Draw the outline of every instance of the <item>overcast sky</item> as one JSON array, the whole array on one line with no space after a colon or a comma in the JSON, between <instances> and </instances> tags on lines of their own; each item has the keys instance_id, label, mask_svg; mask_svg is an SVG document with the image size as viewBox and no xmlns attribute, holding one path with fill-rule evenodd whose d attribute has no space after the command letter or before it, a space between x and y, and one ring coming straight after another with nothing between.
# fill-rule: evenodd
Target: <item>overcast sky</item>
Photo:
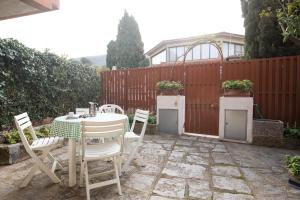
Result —
<instances>
[{"instance_id":1,"label":"overcast sky","mask_svg":"<svg viewBox=\"0 0 300 200\"><path fill-rule=\"evenodd\" d=\"M138 23L144 45L145 52L150 49L162 40L193 36L224 31L233 33L244 34L243 20L241 10L240 0L134 0L60 0L60 10L13 19L0 21L0 38L4 38L11 37L17 39L28 46L42 51L46 48L59 55L66 54L71 58L84 56L106 54L106 46L110 40L115 40L117 33L117 26L126 9L130 15L133 15Z\"/></svg>"}]
</instances>

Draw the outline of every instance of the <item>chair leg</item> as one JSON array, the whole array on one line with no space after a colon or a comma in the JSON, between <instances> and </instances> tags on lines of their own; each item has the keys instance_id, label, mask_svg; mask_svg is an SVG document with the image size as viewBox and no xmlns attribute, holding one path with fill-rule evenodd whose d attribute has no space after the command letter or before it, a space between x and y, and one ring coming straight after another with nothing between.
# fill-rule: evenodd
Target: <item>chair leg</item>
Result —
<instances>
[{"instance_id":1,"label":"chair leg","mask_svg":"<svg viewBox=\"0 0 300 200\"><path fill-rule=\"evenodd\" d=\"M52 161L54 165L55 160L56 162L56 166L57 164L60 169L63 169L63 167L57 159L55 159L51 153L48 153L47 157L48 156ZM55 168L56 170L56 167Z\"/></svg>"},{"instance_id":2,"label":"chair leg","mask_svg":"<svg viewBox=\"0 0 300 200\"><path fill-rule=\"evenodd\" d=\"M34 164L34 165L30 170L26 177L23 181L20 186L22 188L27 186L28 184L32 179L35 173L38 169L38 164Z\"/></svg>"},{"instance_id":3,"label":"chair leg","mask_svg":"<svg viewBox=\"0 0 300 200\"><path fill-rule=\"evenodd\" d=\"M46 174L47 174L47 175L54 183L58 183L62 181L56 176L54 172L52 172L47 166L46 167L44 163L40 162L38 164L40 170Z\"/></svg>"},{"instance_id":4,"label":"chair leg","mask_svg":"<svg viewBox=\"0 0 300 200\"><path fill-rule=\"evenodd\" d=\"M122 168L123 171L127 169L129 166L132 160L133 160L136 153L138 149L139 145L137 144L131 151L128 158L123 166L123 170Z\"/></svg>"},{"instance_id":5,"label":"chair leg","mask_svg":"<svg viewBox=\"0 0 300 200\"><path fill-rule=\"evenodd\" d=\"M118 163L119 176L121 176L122 172L122 164L123 160L122 156L118 156L117 163L118 161L117 165Z\"/></svg>"},{"instance_id":6,"label":"chair leg","mask_svg":"<svg viewBox=\"0 0 300 200\"><path fill-rule=\"evenodd\" d=\"M120 159L119 157L121 156L117 156L116 158L116 155L113 159L114 163L115 177L117 180L118 194L121 195L122 195L120 180L119 175L119 167L118 160Z\"/></svg>"},{"instance_id":7,"label":"chair leg","mask_svg":"<svg viewBox=\"0 0 300 200\"><path fill-rule=\"evenodd\" d=\"M86 196L87 200L90 200L90 192L89 183L88 168L87 163L88 162L84 161L84 165L85 175L85 180L86 184L85 182L86 186Z\"/></svg>"},{"instance_id":8,"label":"chair leg","mask_svg":"<svg viewBox=\"0 0 300 200\"><path fill-rule=\"evenodd\" d=\"M84 163L85 163L85 162L81 160L81 164L80 179L80 187L83 187L83 178L85 170L85 166L86 167Z\"/></svg>"}]
</instances>

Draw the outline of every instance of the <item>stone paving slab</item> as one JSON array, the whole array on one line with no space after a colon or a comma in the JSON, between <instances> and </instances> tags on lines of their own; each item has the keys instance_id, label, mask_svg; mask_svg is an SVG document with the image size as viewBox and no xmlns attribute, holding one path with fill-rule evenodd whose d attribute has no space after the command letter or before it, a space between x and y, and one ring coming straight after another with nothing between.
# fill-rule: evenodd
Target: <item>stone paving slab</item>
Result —
<instances>
[{"instance_id":1,"label":"stone paving slab","mask_svg":"<svg viewBox=\"0 0 300 200\"><path fill-rule=\"evenodd\" d=\"M235 165L235 164L232 158L230 153L220 153L214 152L211 154L214 162L214 164L220 164L231 165Z\"/></svg>"},{"instance_id":2,"label":"stone paving slab","mask_svg":"<svg viewBox=\"0 0 300 200\"><path fill-rule=\"evenodd\" d=\"M127 187L143 192L148 191L150 191L153 183L155 179L155 176L146 175L142 174L134 173L136 174L132 174L126 181L124 185Z\"/></svg>"},{"instance_id":3,"label":"stone paving slab","mask_svg":"<svg viewBox=\"0 0 300 200\"><path fill-rule=\"evenodd\" d=\"M200 165L196 164L191 164L179 163L168 161L167 165L165 167L162 172L163 175L165 175L173 177L187 178L204 179L208 179L208 173L206 168Z\"/></svg>"},{"instance_id":4,"label":"stone paving slab","mask_svg":"<svg viewBox=\"0 0 300 200\"><path fill-rule=\"evenodd\" d=\"M250 195L238 194L225 193L221 193L215 192L214 195L213 200L254 200L254 197Z\"/></svg>"},{"instance_id":5,"label":"stone paving slab","mask_svg":"<svg viewBox=\"0 0 300 200\"><path fill-rule=\"evenodd\" d=\"M229 190L233 192L250 194L251 193L251 189L249 188L244 180L240 179L233 178L227 177L218 176L214 176L212 177L213 187L214 187L221 190Z\"/></svg>"},{"instance_id":6,"label":"stone paving slab","mask_svg":"<svg viewBox=\"0 0 300 200\"><path fill-rule=\"evenodd\" d=\"M208 181L199 180L195 180L191 179L192 180L188 180L188 186L189 192L188 190L189 195L188 196L192 198L195 198L208 200L212 198L212 191L210 190L209 183Z\"/></svg>"},{"instance_id":7,"label":"stone paving slab","mask_svg":"<svg viewBox=\"0 0 300 200\"><path fill-rule=\"evenodd\" d=\"M151 195L150 200L175 200L173 199L159 196L154 196L156 195L152 196Z\"/></svg>"},{"instance_id":8,"label":"stone paving slab","mask_svg":"<svg viewBox=\"0 0 300 200\"><path fill-rule=\"evenodd\" d=\"M213 175L217 175L229 177L231 176L236 177L241 177L241 173L239 171L238 167L230 166L213 166L211 171Z\"/></svg>"},{"instance_id":9,"label":"stone paving slab","mask_svg":"<svg viewBox=\"0 0 300 200\"><path fill-rule=\"evenodd\" d=\"M166 178L160 178L158 182L153 191L154 194L156 194L167 197L184 198L185 193L186 183L185 179L179 178L172 178L174 179Z\"/></svg>"},{"instance_id":10,"label":"stone paving slab","mask_svg":"<svg viewBox=\"0 0 300 200\"><path fill-rule=\"evenodd\" d=\"M192 155L188 155L186 158L186 162L188 163L202 165L207 165L205 166L209 165L209 159L204 157L201 157L201 154L196 155L194 154Z\"/></svg>"},{"instance_id":11,"label":"stone paving slab","mask_svg":"<svg viewBox=\"0 0 300 200\"><path fill-rule=\"evenodd\" d=\"M250 200L254 199L261 200L300 200L300 191L287 185L288 175L283 162L286 154L299 155L300 151L295 151L226 142L220 141L214 138L197 137L184 135L180 136L162 134L158 135L146 135L144 139L144 145L139 149L139 153L126 171L121 177L121 185L123 194L121 198L117 193L117 186L113 185L95 189L91 193L91 200L198 200L202 199L225 200ZM68 167L67 146L54 151L53 155L60 160L64 168L56 172L62 182L54 185L44 173L37 173L32 182L24 189L19 189L18 186L29 170L31 165L31 159L9 166L0 166L0 200L7 200L81 200L86 198L85 188L80 188L78 185L72 188L68 188ZM91 162L92 171L100 171L111 166L109 162ZM77 182L79 178L80 166L78 162L77 169Z\"/></svg>"}]
</instances>

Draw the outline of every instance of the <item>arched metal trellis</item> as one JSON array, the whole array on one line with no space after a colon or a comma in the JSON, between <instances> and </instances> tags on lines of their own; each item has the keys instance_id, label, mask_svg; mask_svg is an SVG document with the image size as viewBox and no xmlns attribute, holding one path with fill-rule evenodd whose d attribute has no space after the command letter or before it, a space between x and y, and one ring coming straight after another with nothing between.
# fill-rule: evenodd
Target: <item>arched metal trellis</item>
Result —
<instances>
[{"instance_id":1,"label":"arched metal trellis","mask_svg":"<svg viewBox=\"0 0 300 200\"><path fill-rule=\"evenodd\" d=\"M174 69L179 60L183 57L182 63L181 61L180 64L183 64L184 72L184 83L182 84L186 85L186 58L188 54L191 50L198 45L203 44L210 44L214 46L217 50L220 57L220 74L221 72L222 73L223 58L224 59L222 50L221 43L211 38L200 38L190 45L186 52L181 56L177 58L173 66L172 65L171 74L171 79L173 82L174 76ZM220 75L220 79L221 77L221 73ZM185 90L184 93L186 92Z\"/></svg>"}]
</instances>

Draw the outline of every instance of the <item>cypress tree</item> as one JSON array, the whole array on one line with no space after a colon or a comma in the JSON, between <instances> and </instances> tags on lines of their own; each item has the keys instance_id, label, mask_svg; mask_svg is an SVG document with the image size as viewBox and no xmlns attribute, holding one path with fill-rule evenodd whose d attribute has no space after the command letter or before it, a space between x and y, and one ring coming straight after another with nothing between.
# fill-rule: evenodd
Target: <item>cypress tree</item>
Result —
<instances>
[{"instance_id":1,"label":"cypress tree","mask_svg":"<svg viewBox=\"0 0 300 200\"><path fill-rule=\"evenodd\" d=\"M259 14L264 10L275 10L280 8L280 2L272 0L241 0L242 10L244 19L245 35L245 56L248 58L263 58L281 56L297 55L300 54L300 48L296 46L293 42L289 41L283 42L283 37L281 29L275 16L263 16Z\"/></svg>"},{"instance_id":2,"label":"cypress tree","mask_svg":"<svg viewBox=\"0 0 300 200\"><path fill-rule=\"evenodd\" d=\"M108 45L107 54L107 66L113 66L129 68L132 67L138 67L147 66L149 63L148 59L145 58L144 51L144 45L141 39L141 34L140 34L138 25L136 21L133 16L129 16L127 12L125 11L124 15L120 21L118 27L118 33L117 38L115 42L111 41Z\"/></svg>"},{"instance_id":3,"label":"cypress tree","mask_svg":"<svg viewBox=\"0 0 300 200\"><path fill-rule=\"evenodd\" d=\"M117 65L117 51L116 42L112 40L108 43L107 48L106 65L107 67L112 68L112 67Z\"/></svg>"}]
</instances>

